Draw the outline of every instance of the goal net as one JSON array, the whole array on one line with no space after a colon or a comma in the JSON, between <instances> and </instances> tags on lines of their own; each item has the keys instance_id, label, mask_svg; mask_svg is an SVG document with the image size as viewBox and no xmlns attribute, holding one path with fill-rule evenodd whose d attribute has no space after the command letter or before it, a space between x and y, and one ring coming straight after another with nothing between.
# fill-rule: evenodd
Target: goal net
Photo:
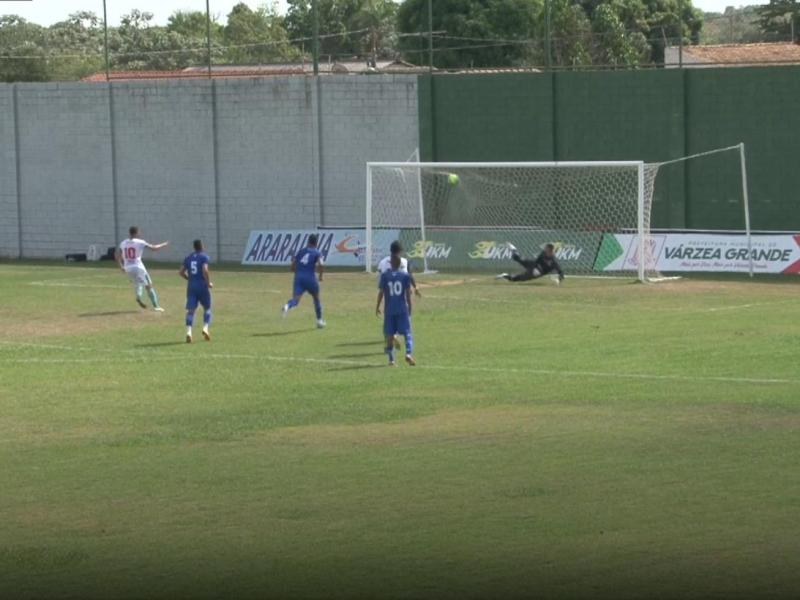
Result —
<instances>
[{"instance_id":1,"label":"goal net","mask_svg":"<svg viewBox=\"0 0 800 600\"><path fill-rule=\"evenodd\" d=\"M650 218L654 183L660 165L634 161L613 162L447 163L399 162L367 163L367 257L377 255L375 245L377 239L399 238L417 269L459 271L501 271L514 269L509 243L517 247L523 256L535 257L546 243L554 244L557 256L568 273L598 276L624 274L644 280L658 276L649 253ZM372 270L374 261L367 260L367 271Z\"/></svg>"}]
</instances>

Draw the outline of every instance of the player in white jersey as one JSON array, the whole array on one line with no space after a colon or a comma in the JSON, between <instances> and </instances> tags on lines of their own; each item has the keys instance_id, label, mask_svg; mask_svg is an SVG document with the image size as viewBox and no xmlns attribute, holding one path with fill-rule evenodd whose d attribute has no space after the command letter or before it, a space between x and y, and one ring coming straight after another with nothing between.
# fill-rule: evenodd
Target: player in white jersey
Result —
<instances>
[{"instance_id":1,"label":"player in white jersey","mask_svg":"<svg viewBox=\"0 0 800 600\"><path fill-rule=\"evenodd\" d=\"M129 238L122 241L116 251L116 259L121 269L128 277L134 286L136 294L136 301L142 309L147 307L142 300L143 290L146 289L155 311L162 313L164 309L160 307L157 294L150 277L142 261L143 250L147 248L156 251L168 246L168 242L157 244L151 244L137 237L139 233L138 227L133 226L129 228Z\"/></svg>"},{"instance_id":2,"label":"player in white jersey","mask_svg":"<svg viewBox=\"0 0 800 600\"><path fill-rule=\"evenodd\" d=\"M390 255L383 258L378 264L377 268L379 277L385 272L391 270L391 257L395 255L400 257L400 267L398 271L408 273L411 277L411 283L416 296L420 298L421 294L418 289L414 278L408 266L408 259L401 256L403 249L401 243L398 241L393 241L390 246Z\"/></svg>"},{"instance_id":3,"label":"player in white jersey","mask_svg":"<svg viewBox=\"0 0 800 600\"><path fill-rule=\"evenodd\" d=\"M402 257L403 249L400 241L393 241L390 246L390 255L385 257L379 262L377 266L379 281L384 272L391 271L393 266L391 264L393 255L399 257L400 261L400 265L398 271L409 274L411 285L417 297L422 297L408 264L408 258ZM395 348L400 349L400 343L396 335L393 336Z\"/></svg>"}]
</instances>

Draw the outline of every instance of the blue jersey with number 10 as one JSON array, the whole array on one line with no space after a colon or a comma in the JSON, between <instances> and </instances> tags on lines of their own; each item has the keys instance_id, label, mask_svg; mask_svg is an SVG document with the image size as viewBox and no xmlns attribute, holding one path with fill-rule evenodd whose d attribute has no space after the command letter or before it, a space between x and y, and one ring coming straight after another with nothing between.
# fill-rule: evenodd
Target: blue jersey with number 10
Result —
<instances>
[{"instance_id":1,"label":"blue jersey with number 10","mask_svg":"<svg viewBox=\"0 0 800 600\"><path fill-rule=\"evenodd\" d=\"M385 315L408 315L408 307L406 295L411 286L411 280L410 275L406 272L389 270L382 273L380 281L380 289L383 290L385 301Z\"/></svg>"},{"instance_id":2,"label":"blue jersey with number 10","mask_svg":"<svg viewBox=\"0 0 800 600\"><path fill-rule=\"evenodd\" d=\"M209 264L210 260L207 254L203 252L195 252L186 257L183 264L189 278L189 286L193 288L207 288L207 282L204 276L204 265Z\"/></svg>"},{"instance_id":3,"label":"blue jersey with number 10","mask_svg":"<svg viewBox=\"0 0 800 600\"><path fill-rule=\"evenodd\" d=\"M296 277L302 279L316 279L315 272L317 264L322 261L322 257L321 252L316 248L310 247L300 249L295 256L295 267Z\"/></svg>"}]
</instances>

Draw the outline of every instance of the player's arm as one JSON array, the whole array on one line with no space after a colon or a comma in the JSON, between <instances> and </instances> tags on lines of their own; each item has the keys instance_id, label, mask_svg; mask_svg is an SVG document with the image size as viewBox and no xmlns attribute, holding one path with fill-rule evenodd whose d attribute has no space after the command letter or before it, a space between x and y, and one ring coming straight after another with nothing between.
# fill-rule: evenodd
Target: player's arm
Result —
<instances>
[{"instance_id":1,"label":"player's arm","mask_svg":"<svg viewBox=\"0 0 800 600\"><path fill-rule=\"evenodd\" d=\"M377 300L376 309L375 313L377 317L381 315L381 304L383 300L384 294L383 289L381 288L378 293Z\"/></svg>"},{"instance_id":2,"label":"player's arm","mask_svg":"<svg viewBox=\"0 0 800 600\"><path fill-rule=\"evenodd\" d=\"M124 262L122 256L122 252L121 250L118 246L115 250L115 259L118 264L120 268L123 272L125 271L124 266Z\"/></svg>"},{"instance_id":3,"label":"player's arm","mask_svg":"<svg viewBox=\"0 0 800 600\"><path fill-rule=\"evenodd\" d=\"M321 283L323 281L324 269L324 262L322 256L320 256L318 260L317 267L318 278Z\"/></svg>"},{"instance_id":4,"label":"player's arm","mask_svg":"<svg viewBox=\"0 0 800 600\"><path fill-rule=\"evenodd\" d=\"M179 276L188 281L190 279L189 278L186 265L185 266L185 262L181 267L179 271Z\"/></svg>"},{"instance_id":5,"label":"player's arm","mask_svg":"<svg viewBox=\"0 0 800 600\"><path fill-rule=\"evenodd\" d=\"M210 272L208 263L203 263L203 276L209 288L213 288L213 284L210 279Z\"/></svg>"},{"instance_id":6,"label":"player's arm","mask_svg":"<svg viewBox=\"0 0 800 600\"><path fill-rule=\"evenodd\" d=\"M412 297L411 286L409 286L406 290L406 303L407 301L409 316L412 312Z\"/></svg>"},{"instance_id":7,"label":"player's arm","mask_svg":"<svg viewBox=\"0 0 800 600\"><path fill-rule=\"evenodd\" d=\"M290 266L290 270L292 273L296 273L296 257L293 257Z\"/></svg>"},{"instance_id":8,"label":"player's arm","mask_svg":"<svg viewBox=\"0 0 800 600\"><path fill-rule=\"evenodd\" d=\"M169 241L167 241L157 244L151 244L147 243L145 244L148 249L155 251L157 251L169 245Z\"/></svg>"},{"instance_id":9,"label":"player's arm","mask_svg":"<svg viewBox=\"0 0 800 600\"><path fill-rule=\"evenodd\" d=\"M412 273L412 268L410 264L410 262L407 267L407 270L410 278L411 286L412 286L417 297L421 297L421 293L418 288L414 277Z\"/></svg>"},{"instance_id":10,"label":"player's arm","mask_svg":"<svg viewBox=\"0 0 800 600\"><path fill-rule=\"evenodd\" d=\"M559 280L564 280L565 276L563 271L558 261L554 258L553 261L554 268L558 274L559 276Z\"/></svg>"}]
</instances>

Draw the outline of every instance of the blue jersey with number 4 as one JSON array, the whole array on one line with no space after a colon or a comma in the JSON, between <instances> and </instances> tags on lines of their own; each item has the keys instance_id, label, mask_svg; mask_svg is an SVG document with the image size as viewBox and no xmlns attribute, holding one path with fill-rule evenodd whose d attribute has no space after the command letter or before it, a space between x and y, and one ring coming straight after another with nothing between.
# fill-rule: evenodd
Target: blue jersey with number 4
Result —
<instances>
[{"instance_id":1,"label":"blue jersey with number 4","mask_svg":"<svg viewBox=\"0 0 800 600\"><path fill-rule=\"evenodd\" d=\"M381 276L379 287L383 292L385 300L385 315L409 315L406 295L411 286L411 276L406 272L389 270L384 272Z\"/></svg>"},{"instance_id":2,"label":"blue jersey with number 4","mask_svg":"<svg viewBox=\"0 0 800 600\"><path fill-rule=\"evenodd\" d=\"M298 251L295 257L295 272L297 278L308 280L316 278L315 271L317 264L322 262L322 257L321 253L317 248L311 247L307 247Z\"/></svg>"},{"instance_id":3,"label":"blue jersey with number 4","mask_svg":"<svg viewBox=\"0 0 800 600\"><path fill-rule=\"evenodd\" d=\"M197 289L198 288L207 288L207 282L204 276L204 265L209 264L210 260L207 254L203 252L195 252L186 257L183 264L189 278L189 287Z\"/></svg>"}]
</instances>

